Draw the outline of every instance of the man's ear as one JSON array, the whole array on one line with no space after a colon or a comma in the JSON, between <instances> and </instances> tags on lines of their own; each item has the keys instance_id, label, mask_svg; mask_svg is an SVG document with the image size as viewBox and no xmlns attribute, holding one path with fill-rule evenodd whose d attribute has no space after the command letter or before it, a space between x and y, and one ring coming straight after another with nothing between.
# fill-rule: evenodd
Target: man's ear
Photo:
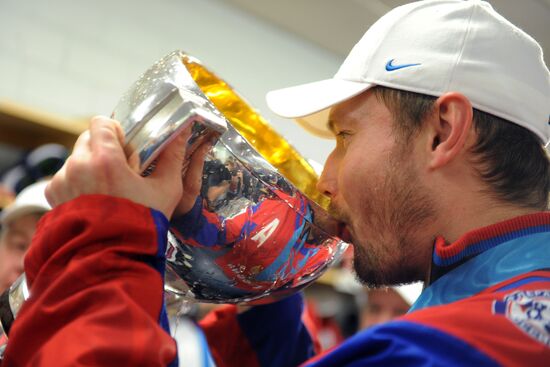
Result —
<instances>
[{"instance_id":1,"label":"man's ear","mask_svg":"<svg viewBox=\"0 0 550 367\"><path fill-rule=\"evenodd\" d=\"M453 160L462 150L470 133L472 125L473 113L473 108L468 98L461 94L456 92L449 92L439 97L436 101L434 107L434 113L429 121L430 127L430 157L429 168L436 169L444 166Z\"/></svg>"}]
</instances>

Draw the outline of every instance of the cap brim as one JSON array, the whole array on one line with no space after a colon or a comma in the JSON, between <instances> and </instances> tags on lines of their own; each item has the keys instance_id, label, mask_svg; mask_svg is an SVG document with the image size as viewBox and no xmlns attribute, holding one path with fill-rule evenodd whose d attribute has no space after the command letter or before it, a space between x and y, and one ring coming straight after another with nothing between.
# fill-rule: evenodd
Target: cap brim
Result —
<instances>
[{"instance_id":1,"label":"cap brim","mask_svg":"<svg viewBox=\"0 0 550 367\"><path fill-rule=\"evenodd\" d=\"M45 206L37 205L27 205L23 207L16 207L4 210L0 215L0 222L2 225L6 225L14 220L29 214L35 214L40 215L45 213L51 209Z\"/></svg>"},{"instance_id":2,"label":"cap brim","mask_svg":"<svg viewBox=\"0 0 550 367\"><path fill-rule=\"evenodd\" d=\"M277 90L269 92L266 96L267 105L274 113L282 117L289 118L293 118L306 129L315 135L323 137L333 137L327 125L329 113L331 107L355 96L372 87L372 83L357 82L339 79L328 79L320 81L292 87Z\"/></svg>"}]
</instances>

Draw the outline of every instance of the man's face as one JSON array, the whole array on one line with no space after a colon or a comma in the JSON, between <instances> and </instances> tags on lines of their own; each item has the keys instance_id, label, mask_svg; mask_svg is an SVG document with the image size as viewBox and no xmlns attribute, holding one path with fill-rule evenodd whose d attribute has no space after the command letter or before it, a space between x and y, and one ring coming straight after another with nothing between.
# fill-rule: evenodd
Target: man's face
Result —
<instances>
[{"instance_id":1,"label":"man's face","mask_svg":"<svg viewBox=\"0 0 550 367\"><path fill-rule=\"evenodd\" d=\"M427 189L422 185L415 155L415 138L407 144L401 143L394 133L392 115L385 105L370 92L366 92L333 108L330 119L332 128L337 140L336 147L327 160L318 188L331 198L331 213L344 223L351 234L354 247L354 265L358 278L368 285L377 286L404 283L423 279L426 271L426 259L430 258L431 244L426 245L425 233L435 212Z\"/></svg>"},{"instance_id":2,"label":"man's face","mask_svg":"<svg viewBox=\"0 0 550 367\"><path fill-rule=\"evenodd\" d=\"M40 215L36 214L27 214L13 220L3 226L0 235L0 292L2 292L10 286L24 270L23 265L24 256L30 244L36 228Z\"/></svg>"}]
</instances>

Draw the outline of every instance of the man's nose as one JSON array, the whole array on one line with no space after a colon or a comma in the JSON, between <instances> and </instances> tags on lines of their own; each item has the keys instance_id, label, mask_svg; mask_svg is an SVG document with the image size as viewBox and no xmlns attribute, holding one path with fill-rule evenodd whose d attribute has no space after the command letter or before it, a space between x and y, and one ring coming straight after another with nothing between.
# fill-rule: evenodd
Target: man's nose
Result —
<instances>
[{"instance_id":1,"label":"man's nose","mask_svg":"<svg viewBox=\"0 0 550 367\"><path fill-rule=\"evenodd\" d=\"M324 166L323 171L321 175L317 184L317 189L322 193L327 196L331 198L337 193L336 166L333 152L328 158Z\"/></svg>"}]
</instances>

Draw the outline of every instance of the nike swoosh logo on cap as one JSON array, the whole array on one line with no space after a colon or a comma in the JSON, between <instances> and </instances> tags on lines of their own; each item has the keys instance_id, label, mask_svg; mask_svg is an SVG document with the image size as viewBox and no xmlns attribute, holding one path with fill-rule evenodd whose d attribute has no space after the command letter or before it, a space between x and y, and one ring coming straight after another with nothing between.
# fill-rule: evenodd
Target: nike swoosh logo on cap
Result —
<instances>
[{"instance_id":1,"label":"nike swoosh logo on cap","mask_svg":"<svg viewBox=\"0 0 550 367\"><path fill-rule=\"evenodd\" d=\"M394 59L392 59L388 61L385 66L386 71L392 71L396 70L413 66L422 65L419 63L404 64L398 65L394 65L393 63Z\"/></svg>"}]
</instances>

